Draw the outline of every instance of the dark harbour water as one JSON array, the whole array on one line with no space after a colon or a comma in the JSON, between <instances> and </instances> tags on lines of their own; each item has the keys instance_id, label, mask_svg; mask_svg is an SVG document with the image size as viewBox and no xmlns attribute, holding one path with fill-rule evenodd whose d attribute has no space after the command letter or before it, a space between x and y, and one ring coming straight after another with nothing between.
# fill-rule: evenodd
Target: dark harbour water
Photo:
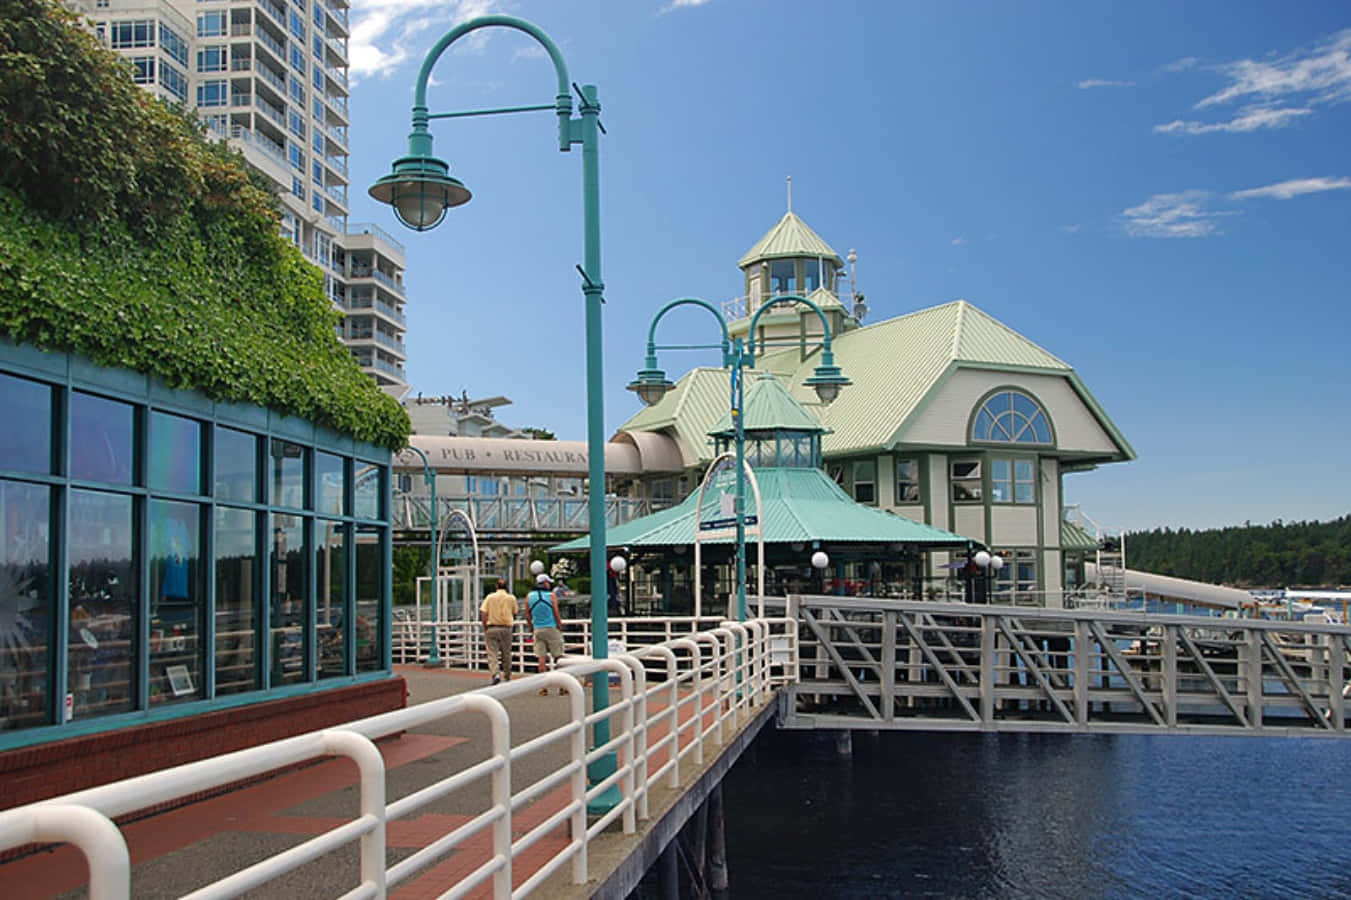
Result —
<instances>
[{"instance_id":1,"label":"dark harbour water","mask_svg":"<svg viewBox=\"0 0 1351 900\"><path fill-rule=\"evenodd\" d=\"M1267 738L855 733L853 760L839 758L831 735L767 731L724 782L731 897L1022 897L1053 898L1182 897L1351 897L1351 741Z\"/></svg>"}]
</instances>

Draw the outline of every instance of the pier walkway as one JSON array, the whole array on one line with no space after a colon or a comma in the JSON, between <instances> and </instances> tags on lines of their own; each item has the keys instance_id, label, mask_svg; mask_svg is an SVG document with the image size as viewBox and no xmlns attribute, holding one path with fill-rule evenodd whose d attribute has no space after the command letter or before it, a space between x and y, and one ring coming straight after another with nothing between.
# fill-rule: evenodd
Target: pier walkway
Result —
<instances>
[{"instance_id":1,"label":"pier walkway","mask_svg":"<svg viewBox=\"0 0 1351 900\"><path fill-rule=\"evenodd\" d=\"M626 896L774 712L774 692L796 674L770 658L771 638L792 629L762 620L720 627L654 644L603 662L577 658L565 670L489 686L481 673L401 667L410 689L409 709L0 813L0 849L46 842L54 845L0 865L0 893L7 898L60 896L90 884L89 897L227 897L353 897L524 896ZM611 681L611 705L599 714L590 709L582 682L599 677ZM609 756L614 772L590 784L586 775ZM590 733L597 723L610 723L609 740L596 747ZM604 815L587 815L587 807L607 798L614 805ZM229 784L233 790L184 804ZM148 817L135 811L169 807Z\"/></svg>"}]
</instances>

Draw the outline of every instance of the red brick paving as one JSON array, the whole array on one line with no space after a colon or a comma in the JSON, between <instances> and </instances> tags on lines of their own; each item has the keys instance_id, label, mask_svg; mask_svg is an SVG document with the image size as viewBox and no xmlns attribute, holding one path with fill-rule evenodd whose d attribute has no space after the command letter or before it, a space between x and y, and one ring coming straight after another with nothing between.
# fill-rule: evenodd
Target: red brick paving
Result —
<instances>
[{"instance_id":1,"label":"red brick paving","mask_svg":"<svg viewBox=\"0 0 1351 900\"><path fill-rule=\"evenodd\" d=\"M281 811L357 783L356 767L346 759L332 759L225 794L123 826L133 865L152 860L215 835L230 831L279 834L317 835L351 820L343 818L286 815ZM89 878L83 856L72 846L63 846L0 866L0 884L23 884L27 896L50 896L79 888ZM416 900L440 896L449 887L491 859L491 827L472 836L437 862L392 889L391 896L397 900ZM388 822L386 844L393 848L419 849L470 820L468 816L428 814ZM467 738L407 733L378 745L389 770L466 742ZM517 887L568 845L568 822L563 822L513 858L513 887ZM518 839L568 804L571 790L565 783L517 812L512 819L513 840ZM669 719L648 730L649 749L669 733ZM657 770L669 757L669 748L661 748L648 761L649 772ZM711 702L702 708L705 730L713 725L717 710ZM491 875L469 896L491 897ZM664 708L664 696L649 698L649 716ZM688 704L679 711L681 724L688 723L697 713ZM681 737L681 747L688 746L694 735L688 729Z\"/></svg>"}]
</instances>

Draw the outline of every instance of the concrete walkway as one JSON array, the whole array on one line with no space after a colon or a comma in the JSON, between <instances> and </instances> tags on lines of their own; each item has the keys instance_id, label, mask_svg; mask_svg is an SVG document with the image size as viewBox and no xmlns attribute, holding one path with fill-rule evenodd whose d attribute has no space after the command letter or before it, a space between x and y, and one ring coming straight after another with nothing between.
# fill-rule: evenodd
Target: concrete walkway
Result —
<instances>
[{"instance_id":1,"label":"concrete walkway","mask_svg":"<svg viewBox=\"0 0 1351 900\"><path fill-rule=\"evenodd\" d=\"M330 759L272 776L230 792L124 825L132 862L132 897L175 898L302 842L358 816L357 771L347 759ZM489 727L481 715L460 715L378 742L387 768L387 799L392 801L485 759L490 745ZM653 844L655 825L670 829L694 794L653 789L649 820L639 822L639 834L622 836L617 825L590 846L589 885L571 886L566 863L536 896L589 896L627 863L630 870L656 851L634 854L644 839ZM0 866L0 895L6 899L84 896L88 873L82 856L71 846L58 846ZM486 777L405 819L390 821L387 832L387 864L395 863L489 808L489 785ZM329 898L344 894L359 882L357 850L354 844L280 878L250 896L285 898ZM490 858L490 836L487 829L390 891L397 900L437 896ZM567 697L530 694L506 700L514 746L567 722ZM488 685L486 674L396 666L396 673L408 681L410 706ZM555 770L566 760L563 742L513 763L512 781L515 792ZM516 811L512 821L514 838L526 833L566 805L570 796L565 784ZM517 886L567 843L566 822L513 860L513 881ZM701 775L719 766L720 748L707 741L705 766L682 765L682 785L697 785ZM490 896L489 881L474 896ZM651 745L665 730L652 732Z\"/></svg>"}]
</instances>

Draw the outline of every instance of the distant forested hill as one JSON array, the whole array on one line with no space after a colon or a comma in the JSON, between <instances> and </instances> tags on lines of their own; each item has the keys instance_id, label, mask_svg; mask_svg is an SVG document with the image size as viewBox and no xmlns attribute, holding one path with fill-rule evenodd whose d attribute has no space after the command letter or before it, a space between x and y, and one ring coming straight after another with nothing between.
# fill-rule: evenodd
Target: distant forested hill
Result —
<instances>
[{"instance_id":1,"label":"distant forested hill","mask_svg":"<svg viewBox=\"0 0 1351 900\"><path fill-rule=\"evenodd\" d=\"M1127 534L1127 567L1149 572L1248 588L1314 587L1351 585L1351 514L1328 522L1273 523L1269 525L1249 525L1203 530L1165 528Z\"/></svg>"}]
</instances>

